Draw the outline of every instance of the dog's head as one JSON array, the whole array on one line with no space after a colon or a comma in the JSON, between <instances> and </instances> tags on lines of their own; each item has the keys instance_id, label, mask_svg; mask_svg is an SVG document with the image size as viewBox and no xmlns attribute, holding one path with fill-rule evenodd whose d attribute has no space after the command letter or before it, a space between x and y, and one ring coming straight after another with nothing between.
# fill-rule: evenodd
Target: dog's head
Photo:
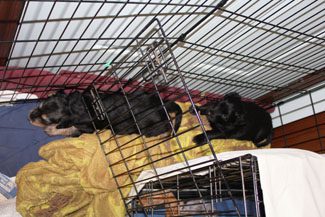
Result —
<instances>
[{"instance_id":1,"label":"dog's head","mask_svg":"<svg viewBox=\"0 0 325 217\"><path fill-rule=\"evenodd\" d=\"M70 115L68 104L68 102L67 95L62 92L58 92L58 93L48 97L39 104L38 107L32 110L29 115L29 119L32 125L43 127L51 125L58 124L62 119L62 118L66 117Z\"/></svg>"},{"instance_id":2,"label":"dog's head","mask_svg":"<svg viewBox=\"0 0 325 217\"><path fill-rule=\"evenodd\" d=\"M34 109L30 112L29 117L31 124L35 126L42 127L47 134L51 136L59 135L68 136L79 135L80 133L75 126L70 126L66 128L62 128L58 129L57 127L59 124L71 119L71 115L74 115L74 117L78 117L84 110L81 98L83 96L78 92L74 92L70 94L66 94L62 91L55 94L50 96L44 100Z\"/></svg>"},{"instance_id":3,"label":"dog's head","mask_svg":"<svg viewBox=\"0 0 325 217\"><path fill-rule=\"evenodd\" d=\"M218 103L214 102L213 106L210 106L206 112L209 121L223 125L234 123L240 120L242 112L242 110L241 97L236 93L230 93L225 95L223 99L217 102Z\"/></svg>"}]
</instances>

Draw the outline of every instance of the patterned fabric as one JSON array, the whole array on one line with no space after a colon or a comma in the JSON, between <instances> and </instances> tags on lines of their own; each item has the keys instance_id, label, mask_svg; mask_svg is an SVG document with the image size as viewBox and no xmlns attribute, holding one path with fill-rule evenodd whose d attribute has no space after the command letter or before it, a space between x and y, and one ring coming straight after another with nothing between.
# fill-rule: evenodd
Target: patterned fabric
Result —
<instances>
[{"instance_id":1,"label":"patterned fabric","mask_svg":"<svg viewBox=\"0 0 325 217\"><path fill-rule=\"evenodd\" d=\"M101 148L96 134L84 134L77 138L66 138L52 142L40 148L39 154L45 160L28 164L19 171L16 178L18 188L17 201L17 210L24 216L54 216L121 217L125 217L125 208L117 186L120 186L123 197L127 197L131 187L132 180L136 180L141 171L148 169L157 168L184 161L212 154L208 144L198 147L192 142L193 136L202 132L201 127L197 128L165 142L163 136L148 138L137 138L137 135L119 136L117 140L109 139L112 135L108 130L100 134L101 141L106 141ZM231 140L212 140L213 148L216 153L235 150L254 149L255 147L251 142ZM184 132L191 127L198 125L196 117L185 113L179 132ZM188 109L189 103L181 103L183 111ZM113 178L113 174L117 179L117 184Z\"/></svg>"}]
</instances>

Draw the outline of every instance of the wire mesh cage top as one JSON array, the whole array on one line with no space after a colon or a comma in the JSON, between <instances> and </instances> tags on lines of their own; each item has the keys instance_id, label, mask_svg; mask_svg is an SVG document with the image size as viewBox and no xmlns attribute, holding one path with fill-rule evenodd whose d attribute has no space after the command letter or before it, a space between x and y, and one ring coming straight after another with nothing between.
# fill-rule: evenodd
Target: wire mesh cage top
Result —
<instances>
[{"instance_id":1,"label":"wire mesh cage top","mask_svg":"<svg viewBox=\"0 0 325 217\"><path fill-rule=\"evenodd\" d=\"M124 55L131 50L130 43L140 31L146 25L154 18L159 20L166 33L166 37L172 45L182 37L182 43L172 46L175 57L190 89L221 94L234 90L241 92L244 97L263 100L265 95L271 91L284 89L288 92L296 92L302 89L287 85L311 75L311 83L322 82L323 57L324 27L322 20L323 2L286 1L268 2L248 2L222 1L226 3L222 8L217 7L221 1L189 1L185 2L167 1L52 1L32 1L22 3L22 15L17 27L17 33L13 39L9 40L12 46L1 73L2 77L1 89L33 93L42 97L63 87L72 87L82 89L92 83L95 77L88 73L98 74L102 72L106 63L116 59L122 51ZM8 45L8 40L3 40L1 44ZM147 41L148 48L154 41ZM132 65L124 63L122 67L128 67ZM204 22L198 22L204 18ZM24 99L29 99L30 95Z\"/></svg>"},{"instance_id":2,"label":"wire mesh cage top","mask_svg":"<svg viewBox=\"0 0 325 217\"><path fill-rule=\"evenodd\" d=\"M213 1L103 1L42 1L30 0L22 3L22 13L14 38L9 40L10 48L5 63L0 68L0 91L0 96L6 96L4 102L15 102L19 92L27 93L20 98L27 103L35 98L42 99L59 90L69 93L76 90L89 95L83 98L116 185L129 215L142 212L146 215L156 211L175 216L197 214L242 216L261 216L261 198L256 160L250 156L218 163L215 148L211 142L198 152L191 138L198 133L206 134L205 122L195 110L195 103L202 104L232 91L237 91L245 98L262 102L267 105L276 100L271 93L283 96L293 92L298 93L319 82L324 82L324 38L323 7L325 3L321 1ZM211 154L216 165L204 168L206 175L199 175L189 167L188 160L197 156ZM185 162L186 173L164 179L157 173L160 167L178 162ZM102 96L111 93L120 94L119 100L127 110L120 112L114 118L109 115L110 111L117 110L119 103L112 105L106 103ZM146 169L152 169L156 180L145 185L142 190L137 188L139 174ZM145 95L155 110L159 110L159 122L142 125L143 121L150 117L152 108L138 102ZM173 116L168 112L169 104L174 101L185 103L180 106L183 119L182 126L177 126L177 114ZM164 123L166 135L157 138L144 135L147 129L157 130L157 124ZM231 209L224 210L216 205L223 202L231 204ZM303 87L291 86L301 80L308 80ZM130 187L135 189L135 196L129 197ZM8 44L7 40L0 39L0 44ZM145 111L134 110L141 105ZM194 109L194 115L189 114L190 107ZM248 214L248 206L252 206L252 213ZM247 143L240 141L239 146Z\"/></svg>"}]
</instances>

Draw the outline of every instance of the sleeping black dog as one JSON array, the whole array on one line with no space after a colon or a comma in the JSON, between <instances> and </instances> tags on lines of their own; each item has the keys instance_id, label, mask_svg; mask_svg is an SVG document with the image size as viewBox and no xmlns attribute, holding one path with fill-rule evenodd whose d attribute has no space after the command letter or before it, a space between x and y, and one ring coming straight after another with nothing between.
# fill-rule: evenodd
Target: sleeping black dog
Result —
<instances>
[{"instance_id":1,"label":"sleeping black dog","mask_svg":"<svg viewBox=\"0 0 325 217\"><path fill-rule=\"evenodd\" d=\"M271 143L273 130L272 121L270 114L262 108L252 102L242 101L240 95L237 93L230 93L225 95L223 99L216 101L212 101L203 106L197 106L196 109L202 115L206 115L212 130L206 131L209 140L216 139L234 139L251 141L258 147L264 146ZM192 139L198 145L202 145L208 142L204 134L199 134ZM193 115L195 112L191 106L190 111Z\"/></svg>"},{"instance_id":2,"label":"sleeping black dog","mask_svg":"<svg viewBox=\"0 0 325 217\"><path fill-rule=\"evenodd\" d=\"M171 132L172 128L167 115L157 94L147 93L142 91L138 91L128 94L129 105L124 96L121 92L99 94L102 104L102 108L105 112L100 113L98 109L93 106L93 99L90 92L81 93L77 91L69 94L65 94L61 92L55 94L42 101L38 107L31 111L29 117L30 121L33 125L43 127L45 132L50 136L57 135L70 136L75 137L79 136L83 133L93 133L97 129L109 129L114 130L115 134L121 135L138 134L140 129L142 135L149 137ZM179 128L182 118L182 110L175 102L165 100L164 105L168 113L175 113L175 122L174 127L176 133ZM89 113L95 118L90 118ZM129 106L133 109L129 110Z\"/></svg>"}]
</instances>

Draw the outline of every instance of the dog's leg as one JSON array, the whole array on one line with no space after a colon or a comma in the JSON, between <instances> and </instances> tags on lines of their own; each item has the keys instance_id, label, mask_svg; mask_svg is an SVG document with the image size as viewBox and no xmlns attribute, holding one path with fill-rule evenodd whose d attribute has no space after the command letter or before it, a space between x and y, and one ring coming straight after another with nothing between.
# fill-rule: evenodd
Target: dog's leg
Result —
<instances>
[{"instance_id":1,"label":"dog's leg","mask_svg":"<svg viewBox=\"0 0 325 217\"><path fill-rule=\"evenodd\" d=\"M272 133L271 133L267 136L263 138L265 139L261 138L257 138L254 142L253 140L254 144L258 147L261 147L271 144L272 140Z\"/></svg>"},{"instance_id":2,"label":"dog's leg","mask_svg":"<svg viewBox=\"0 0 325 217\"><path fill-rule=\"evenodd\" d=\"M80 115L71 115L70 117L60 121L57 126L57 129L63 129L68 128L74 126L81 126L89 124L91 124L91 120L92 121L89 117L88 114L84 114Z\"/></svg>"},{"instance_id":3,"label":"dog's leg","mask_svg":"<svg viewBox=\"0 0 325 217\"><path fill-rule=\"evenodd\" d=\"M193 142L200 146L201 145L203 145L207 143L208 142L207 139L208 136L209 140L216 139L225 139L225 135L222 133L218 131L214 130L209 130L211 131L206 131L207 137L206 137L204 133L202 134L197 135L193 138Z\"/></svg>"},{"instance_id":4,"label":"dog's leg","mask_svg":"<svg viewBox=\"0 0 325 217\"><path fill-rule=\"evenodd\" d=\"M75 127L78 129L83 133L92 133L96 130L90 125L86 125L86 124L84 125L76 125Z\"/></svg>"},{"instance_id":5,"label":"dog's leg","mask_svg":"<svg viewBox=\"0 0 325 217\"><path fill-rule=\"evenodd\" d=\"M201 115L207 115L209 112L210 108L209 104L206 105L198 107L196 105L197 110L200 114Z\"/></svg>"},{"instance_id":6,"label":"dog's leg","mask_svg":"<svg viewBox=\"0 0 325 217\"><path fill-rule=\"evenodd\" d=\"M75 137L79 136L81 135L79 130L73 126L68 128L61 129L57 129L56 126L57 125L52 124L54 125L49 125L44 128L45 133L50 136L58 136L58 135L70 137L70 136Z\"/></svg>"},{"instance_id":7,"label":"dog's leg","mask_svg":"<svg viewBox=\"0 0 325 217\"><path fill-rule=\"evenodd\" d=\"M74 125L73 121L71 119L68 119L60 121L56 127L58 129L63 129L71 127Z\"/></svg>"}]
</instances>

